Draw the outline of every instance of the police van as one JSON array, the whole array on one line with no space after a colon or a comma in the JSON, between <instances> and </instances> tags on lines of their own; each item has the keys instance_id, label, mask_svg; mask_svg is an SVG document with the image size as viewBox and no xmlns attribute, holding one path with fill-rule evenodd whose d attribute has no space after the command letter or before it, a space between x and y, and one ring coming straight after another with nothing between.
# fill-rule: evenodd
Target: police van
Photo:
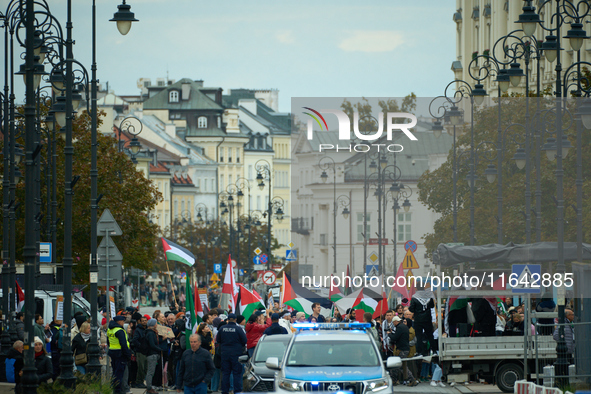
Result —
<instances>
[{"instance_id":1,"label":"police van","mask_svg":"<svg viewBox=\"0 0 591 394\"><path fill-rule=\"evenodd\" d=\"M370 323L302 323L293 325L298 330L290 342L281 363L277 357L269 357L266 361L266 367L275 371L275 390L280 393L305 392L321 391L326 392L348 391L354 394L392 393L392 382L387 369L399 368L402 364L399 357L389 357L384 363L381 358L378 346L369 332Z\"/></svg>"}]
</instances>

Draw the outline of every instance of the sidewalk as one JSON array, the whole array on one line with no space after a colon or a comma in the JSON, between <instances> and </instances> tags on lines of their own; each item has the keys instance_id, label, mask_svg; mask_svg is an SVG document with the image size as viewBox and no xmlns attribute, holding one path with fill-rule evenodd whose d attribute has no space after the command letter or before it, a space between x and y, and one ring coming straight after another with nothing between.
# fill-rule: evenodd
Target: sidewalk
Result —
<instances>
[{"instance_id":1,"label":"sidewalk","mask_svg":"<svg viewBox=\"0 0 591 394\"><path fill-rule=\"evenodd\" d=\"M438 387L433 387L428 383L420 383L418 386L410 387L403 385L398 385L393 388L393 393L423 393L427 392L432 393L459 394L457 393L468 394L480 393L487 394L493 394L501 393L501 390L495 385L475 383L466 385L462 384L457 384L453 387L446 383L446 388Z\"/></svg>"}]
</instances>

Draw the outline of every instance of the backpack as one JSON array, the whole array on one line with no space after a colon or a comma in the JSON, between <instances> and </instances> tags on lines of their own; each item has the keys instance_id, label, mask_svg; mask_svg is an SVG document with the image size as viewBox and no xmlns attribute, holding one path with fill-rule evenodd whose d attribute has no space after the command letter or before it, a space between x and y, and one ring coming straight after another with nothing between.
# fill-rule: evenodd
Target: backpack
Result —
<instances>
[{"instance_id":1,"label":"backpack","mask_svg":"<svg viewBox=\"0 0 591 394\"><path fill-rule=\"evenodd\" d=\"M5 365L7 382L10 383L15 383L15 365L16 359L8 358L5 361Z\"/></svg>"}]
</instances>

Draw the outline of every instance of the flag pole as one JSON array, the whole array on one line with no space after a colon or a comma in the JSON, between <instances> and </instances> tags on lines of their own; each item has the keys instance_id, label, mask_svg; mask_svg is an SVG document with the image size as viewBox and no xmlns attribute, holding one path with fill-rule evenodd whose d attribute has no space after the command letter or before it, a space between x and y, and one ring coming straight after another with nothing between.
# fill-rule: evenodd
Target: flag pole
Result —
<instances>
[{"instance_id":1,"label":"flag pole","mask_svg":"<svg viewBox=\"0 0 591 394\"><path fill-rule=\"evenodd\" d=\"M171 289L173 293L173 297L175 306L178 308L178 305L176 301L176 297L173 284L171 279L170 270L168 263L168 259L166 259L167 271L169 276L169 280L171 285Z\"/></svg>"}]
</instances>

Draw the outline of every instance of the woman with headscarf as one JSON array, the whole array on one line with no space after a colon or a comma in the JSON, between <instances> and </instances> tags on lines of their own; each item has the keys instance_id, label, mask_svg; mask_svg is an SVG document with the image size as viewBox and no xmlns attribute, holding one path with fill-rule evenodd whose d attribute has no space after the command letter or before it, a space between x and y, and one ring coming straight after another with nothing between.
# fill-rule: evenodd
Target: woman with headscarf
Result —
<instances>
[{"instance_id":1,"label":"woman with headscarf","mask_svg":"<svg viewBox=\"0 0 591 394\"><path fill-rule=\"evenodd\" d=\"M90 324L87 321L81 324L79 333L76 335L72 341L72 352L73 352L76 365L76 368L80 373L85 374L86 372L86 366L88 362L88 356L84 362L82 355L86 356L87 350L88 342L91 336L90 332L91 330Z\"/></svg>"}]
</instances>

